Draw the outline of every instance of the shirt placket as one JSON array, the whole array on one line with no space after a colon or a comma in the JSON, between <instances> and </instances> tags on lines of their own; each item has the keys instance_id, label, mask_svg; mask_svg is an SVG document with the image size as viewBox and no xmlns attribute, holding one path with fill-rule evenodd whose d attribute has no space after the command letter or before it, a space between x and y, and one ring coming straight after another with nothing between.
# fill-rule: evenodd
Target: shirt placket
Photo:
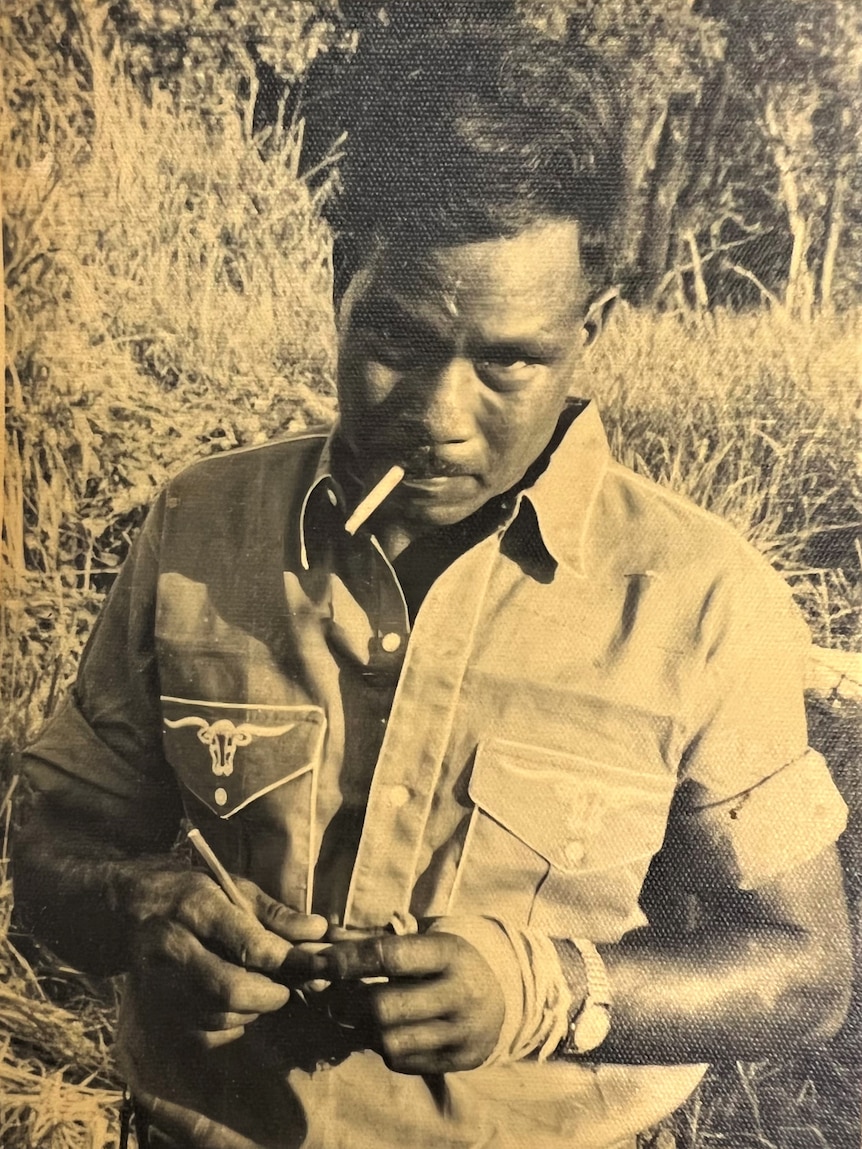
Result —
<instances>
[{"instance_id":1,"label":"shirt placket","mask_svg":"<svg viewBox=\"0 0 862 1149\"><path fill-rule=\"evenodd\" d=\"M345 925L368 928L385 924L394 913L408 913L424 833L454 722L462 682L481 615L490 574L499 550L499 538L494 534L457 559L435 582L418 612L408 644L385 735L372 780L364 824L347 899Z\"/></svg>"}]
</instances>

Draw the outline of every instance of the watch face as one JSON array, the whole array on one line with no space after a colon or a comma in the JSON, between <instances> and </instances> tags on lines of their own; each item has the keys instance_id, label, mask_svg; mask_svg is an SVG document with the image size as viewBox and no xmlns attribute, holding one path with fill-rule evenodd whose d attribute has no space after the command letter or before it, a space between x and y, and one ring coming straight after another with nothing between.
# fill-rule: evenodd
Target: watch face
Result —
<instances>
[{"instance_id":1,"label":"watch face","mask_svg":"<svg viewBox=\"0 0 862 1149\"><path fill-rule=\"evenodd\" d=\"M597 1048L606 1038L610 1029L611 1022L610 1013L607 1006L588 1002L573 1024L572 1031L572 1042L577 1052L584 1053Z\"/></svg>"}]
</instances>

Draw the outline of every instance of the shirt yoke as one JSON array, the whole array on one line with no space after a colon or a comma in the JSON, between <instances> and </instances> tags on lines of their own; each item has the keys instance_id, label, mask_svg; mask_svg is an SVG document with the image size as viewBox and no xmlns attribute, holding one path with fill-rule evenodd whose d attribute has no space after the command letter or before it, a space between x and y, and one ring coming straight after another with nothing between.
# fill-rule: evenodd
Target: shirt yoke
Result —
<instances>
[{"instance_id":1,"label":"shirt yoke","mask_svg":"<svg viewBox=\"0 0 862 1149\"><path fill-rule=\"evenodd\" d=\"M786 598L791 589L764 556L726 521L683 496L614 462L609 467L598 499L591 532L594 559L602 566L608 565L619 575L643 574L681 579L692 590L728 583L759 588L759 593L771 593Z\"/></svg>"}]
</instances>

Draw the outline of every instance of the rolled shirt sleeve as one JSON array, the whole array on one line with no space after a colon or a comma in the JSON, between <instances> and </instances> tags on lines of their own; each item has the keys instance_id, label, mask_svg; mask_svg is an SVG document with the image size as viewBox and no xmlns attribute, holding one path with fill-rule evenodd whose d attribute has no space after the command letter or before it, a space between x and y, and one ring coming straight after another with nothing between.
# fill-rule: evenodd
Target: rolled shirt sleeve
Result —
<instances>
[{"instance_id":1,"label":"rolled shirt sleeve","mask_svg":"<svg viewBox=\"0 0 862 1149\"><path fill-rule=\"evenodd\" d=\"M176 783L162 753L153 623L163 505L162 498L154 506L110 594L84 652L72 696L21 757L21 769L27 783L42 799L81 817L82 823L99 828L100 833L136 849L157 850L170 845L177 831L181 809Z\"/></svg>"},{"instance_id":2,"label":"rolled shirt sleeve","mask_svg":"<svg viewBox=\"0 0 862 1149\"><path fill-rule=\"evenodd\" d=\"M808 746L803 690L811 637L785 583L765 564L758 564L715 588L702 617L704 660L693 730L683 758L680 795L681 822L692 865L711 880L724 879L746 890L754 888L812 858L836 840L846 825L846 809L822 756Z\"/></svg>"}]
</instances>

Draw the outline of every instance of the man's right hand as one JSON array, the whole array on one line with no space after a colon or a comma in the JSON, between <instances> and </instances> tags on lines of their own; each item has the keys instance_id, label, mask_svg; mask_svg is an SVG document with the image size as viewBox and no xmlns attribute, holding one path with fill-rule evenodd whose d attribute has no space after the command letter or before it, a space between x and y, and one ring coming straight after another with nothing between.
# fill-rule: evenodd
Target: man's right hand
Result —
<instances>
[{"instance_id":1,"label":"man's right hand","mask_svg":"<svg viewBox=\"0 0 862 1149\"><path fill-rule=\"evenodd\" d=\"M249 880L236 881L250 908L248 912L233 905L220 888L205 872L142 868L132 883L131 899L136 926L130 945L130 975L141 1000L173 1025L199 1033L203 1042L210 1046L224 1044L242 1035L244 1028L263 1014L281 1009L289 999L290 991L278 978L299 982L320 975L315 953L328 927L324 917L299 913L270 897Z\"/></svg>"}]
</instances>

